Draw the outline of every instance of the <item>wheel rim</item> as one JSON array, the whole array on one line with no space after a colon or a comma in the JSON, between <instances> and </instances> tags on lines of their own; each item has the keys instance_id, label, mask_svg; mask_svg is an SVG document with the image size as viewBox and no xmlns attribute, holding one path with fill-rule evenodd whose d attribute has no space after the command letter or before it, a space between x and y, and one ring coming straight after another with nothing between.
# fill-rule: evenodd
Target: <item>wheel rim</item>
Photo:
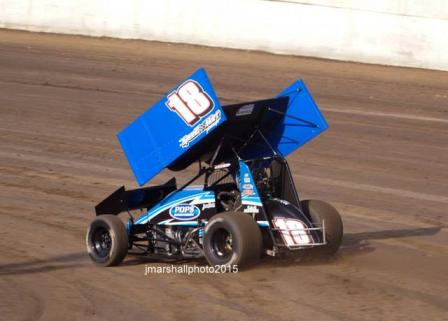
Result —
<instances>
[{"instance_id":1,"label":"wheel rim","mask_svg":"<svg viewBox=\"0 0 448 321\"><path fill-rule=\"evenodd\" d=\"M108 256L110 252L112 243L112 240L109 232L106 228L102 227L98 227L93 231L91 239L91 245L92 249L98 257L104 258Z\"/></svg>"},{"instance_id":2,"label":"wheel rim","mask_svg":"<svg viewBox=\"0 0 448 321\"><path fill-rule=\"evenodd\" d=\"M211 240L212 250L214 254L215 255L220 258L223 259L229 258L232 254L233 252L232 235L226 230L222 228L220 228L213 233Z\"/></svg>"}]
</instances>

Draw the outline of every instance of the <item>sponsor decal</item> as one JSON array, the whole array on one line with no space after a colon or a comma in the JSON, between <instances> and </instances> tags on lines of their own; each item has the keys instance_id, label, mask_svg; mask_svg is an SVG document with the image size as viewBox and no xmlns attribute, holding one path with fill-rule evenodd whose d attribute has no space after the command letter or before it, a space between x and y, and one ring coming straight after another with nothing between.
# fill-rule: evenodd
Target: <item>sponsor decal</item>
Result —
<instances>
[{"instance_id":1,"label":"sponsor decal","mask_svg":"<svg viewBox=\"0 0 448 321\"><path fill-rule=\"evenodd\" d=\"M244 177L244 183L250 183L251 181L249 177Z\"/></svg>"},{"instance_id":2,"label":"sponsor decal","mask_svg":"<svg viewBox=\"0 0 448 321\"><path fill-rule=\"evenodd\" d=\"M204 203L202 206L202 211L203 211L210 208L215 208L215 203L211 202L212 203Z\"/></svg>"},{"instance_id":3,"label":"sponsor decal","mask_svg":"<svg viewBox=\"0 0 448 321\"><path fill-rule=\"evenodd\" d=\"M191 220L195 219L199 216L201 212L200 210L197 206L189 204L177 204L179 205L174 206L169 209L169 215L173 218L179 220Z\"/></svg>"},{"instance_id":4,"label":"sponsor decal","mask_svg":"<svg viewBox=\"0 0 448 321\"><path fill-rule=\"evenodd\" d=\"M251 184L244 184L243 187L245 189L253 189L253 185Z\"/></svg>"},{"instance_id":5,"label":"sponsor decal","mask_svg":"<svg viewBox=\"0 0 448 321\"><path fill-rule=\"evenodd\" d=\"M248 104L239 108L236 114L236 116L242 116L249 115L251 114L253 110L255 105L253 104Z\"/></svg>"},{"instance_id":6,"label":"sponsor decal","mask_svg":"<svg viewBox=\"0 0 448 321\"><path fill-rule=\"evenodd\" d=\"M214 169L222 169L230 167L231 164L229 163L222 163L224 164L219 164L214 166Z\"/></svg>"},{"instance_id":7,"label":"sponsor decal","mask_svg":"<svg viewBox=\"0 0 448 321\"><path fill-rule=\"evenodd\" d=\"M206 118L189 133L184 136L179 140L180 146L180 147L185 148L187 148L191 142L201 135L201 134L205 132L207 133L214 127L218 124L221 118L221 112L222 111L218 110L217 111Z\"/></svg>"},{"instance_id":8,"label":"sponsor decal","mask_svg":"<svg viewBox=\"0 0 448 321\"><path fill-rule=\"evenodd\" d=\"M249 205L242 211L245 213L259 213L259 210L257 206L253 205Z\"/></svg>"},{"instance_id":9,"label":"sponsor decal","mask_svg":"<svg viewBox=\"0 0 448 321\"><path fill-rule=\"evenodd\" d=\"M244 189L243 192L244 195L248 195L250 196L255 194L254 190L252 189Z\"/></svg>"}]
</instances>

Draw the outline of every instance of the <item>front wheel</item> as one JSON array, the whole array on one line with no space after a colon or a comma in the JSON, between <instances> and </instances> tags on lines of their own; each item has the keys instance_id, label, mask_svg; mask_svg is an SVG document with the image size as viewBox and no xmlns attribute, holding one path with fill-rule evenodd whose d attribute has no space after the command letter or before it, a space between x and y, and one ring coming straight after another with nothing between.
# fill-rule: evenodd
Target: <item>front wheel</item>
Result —
<instances>
[{"instance_id":1,"label":"front wheel","mask_svg":"<svg viewBox=\"0 0 448 321\"><path fill-rule=\"evenodd\" d=\"M319 226L321 226L324 221L325 231L325 239L327 243L326 245L315 247L317 248L310 249L313 254L325 256L331 256L336 253L341 244L343 236L343 223L340 215L336 209L331 205L323 201L317 200L305 200L300 202L300 206L304 212L313 222Z\"/></svg>"},{"instance_id":2,"label":"front wheel","mask_svg":"<svg viewBox=\"0 0 448 321\"><path fill-rule=\"evenodd\" d=\"M100 215L93 220L90 225L87 232L86 239L87 250L92 261L98 265L105 266L112 266L119 265L126 256L128 248L128 236L123 222L116 215Z\"/></svg>"},{"instance_id":3,"label":"front wheel","mask_svg":"<svg viewBox=\"0 0 448 321\"><path fill-rule=\"evenodd\" d=\"M221 265L230 268L237 265L239 269L255 264L260 257L262 242L261 232L257 224L250 215L238 212L226 212L226 213L215 215L207 224L205 228L204 242L203 246L205 258L211 266Z\"/></svg>"}]
</instances>

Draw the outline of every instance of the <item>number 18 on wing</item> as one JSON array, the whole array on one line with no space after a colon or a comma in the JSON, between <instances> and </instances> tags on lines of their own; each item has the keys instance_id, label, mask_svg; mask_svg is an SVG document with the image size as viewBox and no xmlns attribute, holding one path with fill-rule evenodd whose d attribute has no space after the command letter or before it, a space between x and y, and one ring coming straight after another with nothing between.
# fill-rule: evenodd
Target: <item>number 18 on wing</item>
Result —
<instances>
[{"instance_id":1,"label":"number 18 on wing","mask_svg":"<svg viewBox=\"0 0 448 321\"><path fill-rule=\"evenodd\" d=\"M140 185L144 184L209 133L225 120L225 115L204 69L199 69L138 118L127 127L118 133L118 138L137 180Z\"/></svg>"},{"instance_id":2,"label":"number 18 on wing","mask_svg":"<svg viewBox=\"0 0 448 321\"><path fill-rule=\"evenodd\" d=\"M214 103L207 92L202 87L200 84L193 80L189 80L178 87L178 89L170 93L167 98L168 100L166 104L169 108L178 113L178 114L188 125L193 126L204 116L208 114L214 107Z\"/></svg>"}]
</instances>

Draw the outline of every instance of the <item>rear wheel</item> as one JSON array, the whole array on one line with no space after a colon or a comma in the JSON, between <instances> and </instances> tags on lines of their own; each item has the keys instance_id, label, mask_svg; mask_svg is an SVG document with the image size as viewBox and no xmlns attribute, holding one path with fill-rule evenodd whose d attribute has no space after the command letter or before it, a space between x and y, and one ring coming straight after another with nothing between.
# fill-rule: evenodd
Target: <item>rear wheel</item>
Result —
<instances>
[{"instance_id":1,"label":"rear wheel","mask_svg":"<svg viewBox=\"0 0 448 321\"><path fill-rule=\"evenodd\" d=\"M91 223L87 231L86 240L87 250L90 257L96 265L107 266L112 266L119 265L126 256L128 248L128 237L125 226L117 216L113 215L102 215L95 218Z\"/></svg>"},{"instance_id":2,"label":"rear wheel","mask_svg":"<svg viewBox=\"0 0 448 321\"><path fill-rule=\"evenodd\" d=\"M239 268L243 268L255 264L260 257L262 242L261 232L257 224L250 215L238 212L227 212L215 216L208 222L205 228L204 242L203 246L204 250L204 254L209 264L213 266L220 265L232 268L235 264Z\"/></svg>"},{"instance_id":3,"label":"rear wheel","mask_svg":"<svg viewBox=\"0 0 448 321\"><path fill-rule=\"evenodd\" d=\"M343 223L340 215L336 209L331 205L323 201L317 200L305 200L300 202L300 206L305 213L312 221L314 223L321 226L324 221L325 231L325 239L328 244L310 249L310 252L317 255L330 256L334 255L337 251L341 244L343 236Z\"/></svg>"}]
</instances>

